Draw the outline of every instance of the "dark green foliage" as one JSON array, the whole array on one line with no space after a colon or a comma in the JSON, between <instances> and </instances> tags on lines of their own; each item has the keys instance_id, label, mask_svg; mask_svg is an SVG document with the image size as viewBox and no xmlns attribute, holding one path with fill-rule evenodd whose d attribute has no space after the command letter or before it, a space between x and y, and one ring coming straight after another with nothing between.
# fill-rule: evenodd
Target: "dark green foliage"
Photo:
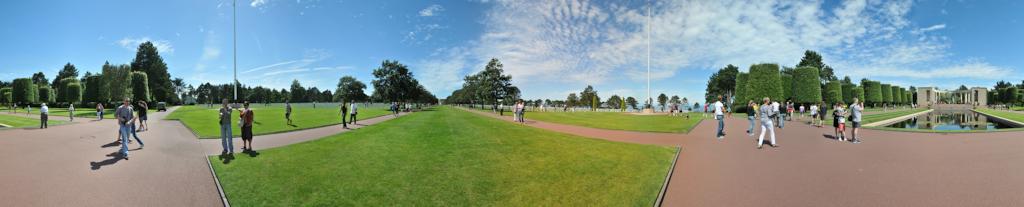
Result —
<instances>
[{"instance_id":1,"label":"dark green foliage","mask_svg":"<svg viewBox=\"0 0 1024 207\"><path fill-rule=\"evenodd\" d=\"M82 88L80 84L80 83L75 82L77 83L71 83L67 84L63 90L65 102L70 103L77 103L82 101Z\"/></svg>"},{"instance_id":2,"label":"dark green foliage","mask_svg":"<svg viewBox=\"0 0 1024 207\"><path fill-rule=\"evenodd\" d=\"M812 67L808 67L799 67L795 69L794 73L793 94L794 102L804 104L820 102L822 100L821 89L818 79L818 69Z\"/></svg>"},{"instance_id":3,"label":"dark green foliage","mask_svg":"<svg viewBox=\"0 0 1024 207\"><path fill-rule=\"evenodd\" d=\"M793 76L789 74L783 74L780 76L781 82L781 84L783 92L783 98L788 99L792 99L793 97L793 82L794 84Z\"/></svg>"},{"instance_id":4,"label":"dark green foliage","mask_svg":"<svg viewBox=\"0 0 1024 207\"><path fill-rule=\"evenodd\" d=\"M365 101L369 98L364 92L366 85L352 76L344 76L339 79L339 83L337 85L336 91L334 94L334 100L341 102L360 102Z\"/></svg>"},{"instance_id":5,"label":"dark green foliage","mask_svg":"<svg viewBox=\"0 0 1024 207\"><path fill-rule=\"evenodd\" d=\"M728 100L730 96L734 95L736 87L736 77L739 72L739 68L730 64L722 68L711 76L707 84L705 96L706 101L713 102L717 100L717 96L721 95L724 99Z\"/></svg>"},{"instance_id":6,"label":"dark green foliage","mask_svg":"<svg viewBox=\"0 0 1024 207\"><path fill-rule=\"evenodd\" d=\"M750 67L749 77L747 83L747 92L750 97L754 97L759 100L764 97L768 97L772 100L783 100L782 93L783 93L779 68L778 64L769 64L766 63L762 64L757 64Z\"/></svg>"},{"instance_id":7,"label":"dark green foliage","mask_svg":"<svg viewBox=\"0 0 1024 207\"><path fill-rule=\"evenodd\" d=\"M881 103L888 104L892 103L892 94L891 85L889 84L880 84L881 97L882 97Z\"/></svg>"},{"instance_id":8,"label":"dark green foliage","mask_svg":"<svg viewBox=\"0 0 1024 207\"><path fill-rule=\"evenodd\" d=\"M857 86L849 82L843 81L841 82L842 90L842 99L844 103L851 103L853 98L854 98L852 91L852 89ZM844 79L847 80L849 79ZM859 99L862 100L864 99Z\"/></svg>"},{"instance_id":9,"label":"dark green foliage","mask_svg":"<svg viewBox=\"0 0 1024 207\"><path fill-rule=\"evenodd\" d=\"M852 98L856 98L860 101L863 102L865 99L865 93L864 88L859 86L852 87L851 94ZM850 103L852 103L852 99L851 102L847 102Z\"/></svg>"},{"instance_id":10,"label":"dark green foliage","mask_svg":"<svg viewBox=\"0 0 1024 207\"><path fill-rule=\"evenodd\" d=\"M100 95L100 91L102 88L102 76L97 75L85 76L85 85L82 97L82 101L87 103L91 103L102 102Z\"/></svg>"},{"instance_id":11,"label":"dark green foliage","mask_svg":"<svg viewBox=\"0 0 1024 207\"><path fill-rule=\"evenodd\" d=\"M0 103L5 104L5 105L8 104L13 103L12 96L13 96L12 91L14 90L10 87L2 87L4 88L0 88Z\"/></svg>"},{"instance_id":12,"label":"dark green foliage","mask_svg":"<svg viewBox=\"0 0 1024 207\"><path fill-rule=\"evenodd\" d=\"M842 103L843 103L842 96L842 89L841 82L836 80L833 80L826 84L826 93L825 101L831 104Z\"/></svg>"},{"instance_id":13,"label":"dark green foliage","mask_svg":"<svg viewBox=\"0 0 1024 207\"><path fill-rule=\"evenodd\" d=\"M53 90L48 86L38 87L38 103L53 103L55 100L55 94Z\"/></svg>"},{"instance_id":14,"label":"dark green foliage","mask_svg":"<svg viewBox=\"0 0 1024 207\"><path fill-rule=\"evenodd\" d=\"M667 96L663 93L657 97L657 100L662 109L662 111L664 111L666 107L665 107L668 100L668 96Z\"/></svg>"},{"instance_id":15,"label":"dark green foliage","mask_svg":"<svg viewBox=\"0 0 1024 207\"><path fill-rule=\"evenodd\" d=\"M132 85L131 83L132 93L132 98L133 102L140 101L144 101L148 102L152 101L150 93L148 78L147 74L142 72L137 71L131 73L132 79L131 77Z\"/></svg>"},{"instance_id":16,"label":"dark green foliage","mask_svg":"<svg viewBox=\"0 0 1024 207\"><path fill-rule=\"evenodd\" d=\"M32 82L33 80L29 78L20 78L12 80L12 102L20 104L26 104L37 103L35 93L37 95L38 91L37 85Z\"/></svg>"},{"instance_id":17,"label":"dark green foliage","mask_svg":"<svg viewBox=\"0 0 1024 207\"><path fill-rule=\"evenodd\" d=\"M747 92L747 83L749 78L749 74L741 72L737 74L735 83L736 85L734 90L735 92L735 102L732 107L738 111L736 112L744 112L746 109L746 104L749 100L753 100L754 98L750 96Z\"/></svg>"},{"instance_id":18,"label":"dark green foliage","mask_svg":"<svg viewBox=\"0 0 1024 207\"><path fill-rule=\"evenodd\" d=\"M597 107L596 108L597 103L593 103L600 100L596 90L590 85L589 85L580 93L579 102L579 106L591 107L592 109L596 109Z\"/></svg>"},{"instance_id":19,"label":"dark green foliage","mask_svg":"<svg viewBox=\"0 0 1024 207\"><path fill-rule=\"evenodd\" d=\"M167 66L156 47L152 43L147 41L139 45L136 55L130 66L133 71L142 71L147 75L150 92L154 101L178 102L177 98L174 94L174 90L168 70Z\"/></svg>"}]
</instances>

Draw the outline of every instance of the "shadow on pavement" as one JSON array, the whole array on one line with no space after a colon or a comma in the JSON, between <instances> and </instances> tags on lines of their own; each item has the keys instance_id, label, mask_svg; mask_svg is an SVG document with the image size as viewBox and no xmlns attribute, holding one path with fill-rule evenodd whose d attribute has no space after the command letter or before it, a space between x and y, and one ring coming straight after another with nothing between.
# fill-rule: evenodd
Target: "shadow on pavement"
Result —
<instances>
[{"instance_id":1,"label":"shadow on pavement","mask_svg":"<svg viewBox=\"0 0 1024 207\"><path fill-rule=\"evenodd\" d=\"M115 141L107 144L102 145L101 148L118 147L120 146L120 142L119 141Z\"/></svg>"},{"instance_id":2,"label":"shadow on pavement","mask_svg":"<svg viewBox=\"0 0 1024 207\"><path fill-rule=\"evenodd\" d=\"M123 159L124 159L124 156L119 152L114 152L107 155L106 156L111 158L98 162L90 162L91 170L98 170L103 166L110 165L114 164Z\"/></svg>"}]
</instances>

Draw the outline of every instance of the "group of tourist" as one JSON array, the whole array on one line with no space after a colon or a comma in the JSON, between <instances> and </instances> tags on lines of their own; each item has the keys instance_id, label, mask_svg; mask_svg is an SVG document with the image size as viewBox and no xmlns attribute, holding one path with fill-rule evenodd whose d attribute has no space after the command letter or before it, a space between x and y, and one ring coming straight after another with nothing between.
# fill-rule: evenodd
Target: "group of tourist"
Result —
<instances>
[{"instance_id":1,"label":"group of tourist","mask_svg":"<svg viewBox=\"0 0 1024 207\"><path fill-rule=\"evenodd\" d=\"M791 101L781 103L765 97L759 105L752 100L748 101L746 114L749 122L749 126L746 131L748 136L754 136L756 121L760 121L760 133L757 144L758 149L762 148L766 133L770 138L770 146L778 147L775 135L775 128L783 129L786 121L791 121L798 108L802 118L806 108L809 112L811 117L810 125L821 128L829 108L822 102L806 107L802 105L798 107ZM860 143L859 131L862 119L864 107L858 98L854 98L852 103L848 106L841 102L833 105L831 113L833 118L834 138L839 141L849 141L853 143ZM713 113L718 125L714 136L721 141L725 136L724 130L725 126L724 119L728 113L721 95L714 103L704 106ZM850 139L845 136L848 121L852 127Z\"/></svg>"},{"instance_id":2,"label":"group of tourist","mask_svg":"<svg viewBox=\"0 0 1024 207\"><path fill-rule=\"evenodd\" d=\"M221 155L230 155L234 153L232 129L232 122L231 118L233 111L229 104L228 99L222 99L222 108L219 109L219 115L220 133L223 149ZM243 152L249 152L253 151L252 142L253 135L254 111L250 109L250 105L249 101L244 101L242 108L234 110L239 111L239 124L241 131L241 138L243 142L242 148ZM291 112L291 107L290 103L286 102L286 108L285 117L288 124L291 124L291 120L290 116Z\"/></svg>"},{"instance_id":3,"label":"group of tourist","mask_svg":"<svg viewBox=\"0 0 1024 207\"><path fill-rule=\"evenodd\" d=\"M148 127L146 123L147 117L148 104L146 102L142 101L137 102L138 111L131 103L131 99L125 98L123 101L121 106L117 107L114 114L116 119L118 120L118 140L114 141L122 143L120 152L123 158L127 160L129 155L128 146L132 137L138 142L140 150L145 147L144 143L138 136L138 132L143 131L147 131ZM97 116L102 119L103 108L101 104L98 104L97 109Z\"/></svg>"}]
</instances>

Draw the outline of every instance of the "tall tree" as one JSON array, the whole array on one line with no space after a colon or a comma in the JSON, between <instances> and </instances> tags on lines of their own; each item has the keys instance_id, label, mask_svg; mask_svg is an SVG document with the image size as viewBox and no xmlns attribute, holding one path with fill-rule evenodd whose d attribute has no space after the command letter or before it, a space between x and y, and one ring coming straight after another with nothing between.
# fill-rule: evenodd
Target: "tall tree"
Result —
<instances>
[{"instance_id":1,"label":"tall tree","mask_svg":"<svg viewBox=\"0 0 1024 207\"><path fill-rule=\"evenodd\" d=\"M775 64L758 64L750 66L750 74L747 83L747 89L746 93L753 97L767 97L773 100L782 100L782 93L781 76L779 70L779 66Z\"/></svg>"},{"instance_id":2,"label":"tall tree","mask_svg":"<svg viewBox=\"0 0 1024 207\"><path fill-rule=\"evenodd\" d=\"M159 54L158 50L151 42L147 41L139 45L136 55L130 66L133 71L141 71L147 74L148 82L153 99L156 101L179 102L174 95L174 91L167 65Z\"/></svg>"},{"instance_id":3,"label":"tall tree","mask_svg":"<svg viewBox=\"0 0 1024 207\"><path fill-rule=\"evenodd\" d=\"M402 64L397 61L386 60L382 62L381 66L373 71L373 74L376 80L372 80L372 84L374 87L374 97L378 97L382 101L392 102L393 101L410 101L412 97L411 94L418 84L406 65Z\"/></svg>"},{"instance_id":4,"label":"tall tree","mask_svg":"<svg viewBox=\"0 0 1024 207\"><path fill-rule=\"evenodd\" d=\"M626 100L627 105L628 105L633 109L637 109L638 101L633 97L627 97Z\"/></svg>"},{"instance_id":5,"label":"tall tree","mask_svg":"<svg viewBox=\"0 0 1024 207\"><path fill-rule=\"evenodd\" d=\"M106 64L102 70L103 77L102 81L104 85L100 91L103 92L107 92L101 97L108 98L102 101L106 103L113 102L118 102L126 98L132 98L131 79L132 79L130 66L122 64L117 66Z\"/></svg>"},{"instance_id":6,"label":"tall tree","mask_svg":"<svg viewBox=\"0 0 1024 207\"><path fill-rule=\"evenodd\" d=\"M357 102L366 101L368 98L364 91L366 85L352 76L345 76L340 78L337 87L336 91L334 94L336 101L349 102Z\"/></svg>"},{"instance_id":7,"label":"tall tree","mask_svg":"<svg viewBox=\"0 0 1024 207\"><path fill-rule=\"evenodd\" d=\"M740 72L736 77L734 93L735 101L733 108L737 110L737 112L744 112L747 108L747 102L756 99L755 97L751 97L747 92L747 82L749 78L749 74L747 73Z\"/></svg>"},{"instance_id":8,"label":"tall tree","mask_svg":"<svg viewBox=\"0 0 1024 207\"><path fill-rule=\"evenodd\" d=\"M892 92L892 86L889 84L880 84L881 86L881 94L882 100L881 102L885 104L891 104L893 99Z\"/></svg>"},{"instance_id":9,"label":"tall tree","mask_svg":"<svg viewBox=\"0 0 1024 207\"><path fill-rule=\"evenodd\" d=\"M27 104L36 103L36 98L34 94L36 94L38 89L38 85L34 84L32 79L28 78L19 78L12 81L12 102L20 104Z\"/></svg>"},{"instance_id":10,"label":"tall tree","mask_svg":"<svg viewBox=\"0 0 1024 207\"><path fill-rule=\"evenodd\" d=\"M819 70L819 78L820 84L824 85L827 81L836 80L833 69L829 66L825 64L821 55L816 52L811 50L806 50L804 56L798 64L797 67L806 66L813 67Z\"/></svg>"},{"instance_id":11,"label":"tall tree","mask_svg":"<svg viewBox=\"0 0 1024 207\"><path fill-rule=\"evenodd\" d=\"M727 101L731 99L735 93L736 83L736 78L740 68L730 64L715 72L708 81L706 89L706 100L713 100L719 95L723 96Z\"/></svg>"},{"instance_id":12,"label":"tall tree","mask_svg":"<svg viewBox=\"0 0 1024 207\"><path fill-rule=\"evenodd\" d=\"M580 94L580 103L578 103L582 106L587 106L592 108L590 109L596 109L595 104L595 100L600 100L600 99L597 92L591 85L587 85L587 86Z\"/></svg>"},{"instance_id":13,"label":"tall tree","mask_svg":"<svg viewBox=\"0 0 1024 207\"><path fill-rule=\"evenodd\" d=\"M575 107L578 103L579 101L577 96L576 93L571 93L567 96L566 103L568 107Z\"/></svg>"},{"instance_id":14,"label":"tall tree","mask_svg":"<svg viewBox=\"0 0 1024 207\"><path fill-rule=\"evenodd\" d=\"M56 89L56 95L57 93L56 100L58 102L68 102L64 96L66 93L62 91L66 88L66 85L72 82L67 82L68 78L76 79L77 81L78 75L78 71L74 65L69 62L68 61L58 73L56 77L51 85Z\"/></svg>"},{"instance_id":15,"label":"tall tree","mask_svg":"<svg viewBox=\"0 0 1024 207\"><path fill-rule=\"evenodd\" d=\"M668 97L663 93L661 93L657 98L657 100L660 106L662 111L665 111L665 107L668 100Z\"/></svg>"},{"instance_id":16,"label":"tall tree","mask_svg":"<svg viewBox=\"0 0 1024 207\"><path fill-rule=\"evenodd\" d=\"M152 101L150 91L148 84L148 78L145 72L136 71L131 73L132 79L131 77L132 83L131 82L132 94L132 98L133 102L139 101L143 101L148 102Z\"/></svg>"},{"instance_id":17,"label":"tall tree","mask_svg":"<svg viewBox=\"0 0 1024 207\"><path fill-rule=\"evenodd\" d=\"M616 109L620 109L621 106L623 101L621 99L618 95L611 95L606 102L608 104L609 108Z\"/></svg>"},{"instance_id":18,"label":"tall tree","mask_svg":"<svg viewBox=\"0 0 1024 207\"><path fill-rule=\"evenodd\" d=\"M290 98L291 102L305 102L306 100L304 94L306 90L297 79L294 79L290 87L291 96Z\"/></svg>"},{"instance_id":19,"label":"tall tree","mask_svg":"<svg viewBox=\"0 0 1024 207\"><path fill-rule=\"evenodd\" d=\"M38 73L34 73L32 77L32 82L37 85L44 86L49 85L49 84L48 80L43 72L36 72Z\"/></svg>"},{"instance_id":20,"label":"tall tree","mask_svg":"<svg viewBox=\"0 0 1024 207\"><path fill-rule=\"evenodd\" d=\"M831 104L843 103L842 96L842 91L841 82L839 81L834 80L829 82L826 86L826 94L825 98L826 102L830 103Z\"/></svg>"},{"instance_id":21,"label":"tall tree","mask_svg":"<svg viewBox=\"0 0 1024 207\"><path fill-rule=\"evenodd\" d=\"M806 66L798 67L795 71L793 88L794 100L797 103L808 104L813 103L817 103L822 100L821 92L821 88L818 81L818 70L812 67Z\"/></svg>"}]
</instances>

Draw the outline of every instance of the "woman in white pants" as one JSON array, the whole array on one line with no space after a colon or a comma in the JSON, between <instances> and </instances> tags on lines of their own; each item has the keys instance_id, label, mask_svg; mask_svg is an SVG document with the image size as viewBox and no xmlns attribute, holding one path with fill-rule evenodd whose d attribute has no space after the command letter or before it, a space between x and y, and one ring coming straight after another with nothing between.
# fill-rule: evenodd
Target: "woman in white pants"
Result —
<instances>
[{"instance_id":1,"label":"woman in white pants","mask_svg":"<svg viewBox=\"0 0 1024 207\"><path fill-rule=\"evenodd\" d=\"M770 133L771 142L770 146L777 147L774 130L774 125L773 121L771 117L776 113L768 97L763 98L763 104L760 109L759 114L761 122L761 132L758 141L758 149L761 149L764 138L766 132Z\"/></svg>"}]
</instances>

